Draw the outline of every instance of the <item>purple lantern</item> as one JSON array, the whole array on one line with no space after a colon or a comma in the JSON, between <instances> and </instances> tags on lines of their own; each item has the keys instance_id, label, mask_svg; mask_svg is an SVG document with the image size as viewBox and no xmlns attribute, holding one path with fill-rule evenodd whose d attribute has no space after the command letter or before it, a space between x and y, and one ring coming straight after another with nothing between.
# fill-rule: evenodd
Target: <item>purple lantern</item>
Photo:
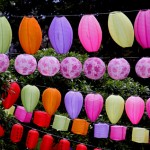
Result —
<instances>
[{"instance_id":1,"label":"purple lantern","mask_svg":"<svg viewBox=\"0 0 150 150\"><path fill-rule=\"evenodd\" d=\"M0 73L4 72L8 69L9 65L9 59L7 55L5 54L0 54Z\"/></svg>"},{"instance_id":2,"label":"purple lantern","mask_svg":"<svg viewBox=\"0 0 150 150\"><path fill-rule=\"evenodd\" d=\"M76 91L70 91L66 93L64 100L65 106L68 113L71 119L73 119L77 118L82 108L83 104L83 97L81 93Z\"/></svg>"},{"instance_id":3,"label":"purple lantern","mask_svg":"<svg viewBox=\"0 0 150 150\"><path fill-rule=\"evenodd\" d=\"M73 38L73 31L71 26L68 20L64 16L60 17L55 16L52 21L50 25L48 33L50 41L53 47L58 54L64 54L68 53L68 52L70 49L72 44Z\"/></svg>"},{"instance_id":4,"label":"purple lantern","mask_svg":"<svg viewBox=\"0 0 150 150\"><path fill-rule=\"evenodd\" d=\"M150 97L146 102L146 109L149 119L150 117Z\"/></svg>"}]
</instances>

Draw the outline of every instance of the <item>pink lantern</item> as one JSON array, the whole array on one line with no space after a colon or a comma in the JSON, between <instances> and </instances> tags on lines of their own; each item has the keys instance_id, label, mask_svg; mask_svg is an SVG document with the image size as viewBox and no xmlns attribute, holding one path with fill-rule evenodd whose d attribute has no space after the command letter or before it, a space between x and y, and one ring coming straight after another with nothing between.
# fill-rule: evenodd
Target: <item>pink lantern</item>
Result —
<instances>
[{"instance_id":1,"label":"pink lantern","mask_svg":"<svg viewBox=\"0 0 150 150\"><path fill-rule=\"evenodd\" d=\"M100 114L102 110L103 105L103 101L104 101L102 96L99 94L87 94L85 98L85 110L88 117L92 122L96 121L96 120Z\"/></svg>"},{"instance_id":2,"label":"pink lantern","mask_svg":"<svg viewBox=\"0 0 150 150\"><path fill-rule=\"evenodd\" d=\"M142 117L144 113L145 104L143 99L137 96L131 96L126 100L125 105L125 110L127 115L129 119L132 123L133 124L138 124Z\"/></svg>"},{"instance_id":3,"label":"pink lantern","mask_svg":"<svg viewBox=\"0 0 150 150\"><path fill-rule=\"evenodd\" d=\"M70 79L73 79L79 77L80 74L82 70L82 65L81 63L77 58L73 57L66 57L66 58L62 60L61 65L60 71L63 77Z\"/></svg>"},{"instance_id":4,"label":"pink lantern","mask_svg":"<svg viewBox=\"0 0 150 150\"><path fill-rule=\"evenodd\" d=\"M87 78L96 80L99 79L104 75L106 68L105 64L100 58L96 57L90 57L92 58L88 58L84 63L83 68L84 73Z\"/></svg>"},{"instance_id":5,"label":"pink lantern","mask_svg":"<svg viewBox=\"0 0 150 150\"><path fill-rule=\"evenodd\" d=\"M149 119L150 117L150 97L146 102L146 109Z\"/></svg>"},{"instance_id":6,"label":"pink lantern","mask_svg":"<svg viewBox=\"0 0 150 150\"><path fill-rule=\"evenodd\" d=\"M97 52L99 49L101 44L102 38L102 32L101 27L99 23L95 17L94 15L83 15L81 19L79 24L78 31L78 35L81 43L85 49L86 51L91 52Z\"/></svg>"},{"instance_id":7,"label":"pink lantern","mask_svg":"<svg viewBox=\"0 0 150 150\"><path fill-rule=\"evenodd\" d=\"M54 76L57 72L58 74L58 72L60 68L60 64L57 58L56 58L52 56L45 56L41 58L38 62L38 70L42 75L47 76Z\"/></svg>"},{"instance_id":8,"label":"pink lantern","mask_svg":"<svg viewBox=\"0 0 150 150\"><path fill-rule=\"evenodd\" d=\"M9 59L7 55L5 54L0 54L0 73L4 72L8 69L9 65Z\"/></svg>"},{"instance_id":9,"label":"pink lantern","mask_svg":"<svg viewBox=\"0 0 150 150\"><path fill-rule=\"evenodd\" d=\"M149 78L150 76L150 58L148 57L144 57L139 60L138 61L136 64L135 69L137 75L142 78Z\"/></svg>"},{"instance_id":10,"label":"pink lantern","mask_svg":"<svg viewBox=\"0 0 150 150\"><path fill-rule=\"evenodd\" d=\"M15 65L14 63L16 71L20 74L23 75L29 75L33 73L36 69L37 64L36 60L32 55L28 54L21 54L17 56L15 60Z\"/></svg>"},{"instance_id":11,"label":"pink lantern","mask_svg":"<svg viewBox=\"0 0 150 150\"><path fill-rule=\"evenodd\" d=\"M107 68L109 76L114 79L116 80L120 80L124 79L129 75L130 71L130 64L123 58L115 58L111 60L108 64L108 68Z\"/></svg>"}]
</instances>

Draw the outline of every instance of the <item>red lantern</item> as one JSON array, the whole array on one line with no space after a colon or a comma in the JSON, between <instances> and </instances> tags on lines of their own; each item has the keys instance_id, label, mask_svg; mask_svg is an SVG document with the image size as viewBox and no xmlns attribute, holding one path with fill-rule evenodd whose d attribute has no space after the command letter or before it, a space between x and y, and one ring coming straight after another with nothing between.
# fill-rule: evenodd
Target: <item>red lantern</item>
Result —
<instances>
[{"instance_id":1,"label":"red lantern","mask_svg":"<svg viewBox=\"0 0 150 150\"><path fill-rule=\"evenodd\" d=\"M103 150L100 148L96 148L93 150Z\"/></svg>"},{"instance_id":2,"label":"red lantern","mask_svg":"<svg viewBox=\"0 0 150 150\"><path fill-rule=\"evenodd\" d=\"M69 141L65 139L61 139L59 142L58 146L58 150L70 150L70 142Z\"/></svg>"},{"instance_id":3,"label":"red lantern","mask_svg":"<svg viewBox=\"0 0 150 150\"><path fill-rule=\"evenodd\" d=\"M22 125L20 124L14 124L12 127L10 137L11 141L14 143L20 142L23 134L23 129L24 129Z\"/></svg>"},{"instance_id":4,"label":"red lantern","mask_svg":"<svg viewBox=\"0 0 150 150\"><path fill-rule=\"evenodd\" d=\"M87 150L87 148L84 144L80 143L82 144L78 144L76 147L76 150Z\"/></svg>"},{"instance_id":5,"label":"red lantern","mask_svg":"<svg viewBox=\"0 0 150 150\"><path fill-rule=\"evenodd\" d=\"M3 127L2 126L1 124L0 127L0 137L4 136L5 131Z\"/></svg>"}]
</instances>

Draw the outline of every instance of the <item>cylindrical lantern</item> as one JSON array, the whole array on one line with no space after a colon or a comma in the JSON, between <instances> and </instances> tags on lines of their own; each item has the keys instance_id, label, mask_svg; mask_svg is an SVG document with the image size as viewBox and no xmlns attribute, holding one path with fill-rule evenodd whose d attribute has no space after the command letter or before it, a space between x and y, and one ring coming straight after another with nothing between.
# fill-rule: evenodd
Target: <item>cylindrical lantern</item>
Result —
<instances>
[{"instance_id":1,"label":"cylindrical lantern","mask_svg":"<svg viewBox=\"0 0 150 150\"><path fill-rule=\"evenodd\" d=\"M11 131L10 136L11 141L14 143L20 142L22 137L24 128L23 127L21 124L14 124L12 127Z\"/></svg>"},{"instance_id":2,"label":"cylindrical lantern","mask_svg":"<svg viewBox=\"0 0 150 150\"><path fill-rule=\"evenodd\" d=\"M0 43L0 53L6 53L8 51L11 44L12 38L12 30L10 24L6 18L5 16L1 16L0 19L0 40L1 38Z\"/></svg>"},{"instance_id":3,"label":"cylindrical lantern","mask_svg":"<svg viewBox=\"0 0 150 150\"><path fill-rule=\"evenodd\" d=\"M87 78L96 80L101 78L101 76L102 78L106 70L106 68L105 64L100 58L96 57L92 57L90 58L89 58L84 62L83 67L83 71L85 75Z\"/></svg>"},{"instance_id":4,"label":"cylindrical lantern","mask_svg":"<svg viewBox=\"0 0 150 150\"><path fill-rule=\"evenodd\" d=\"M48 33L50 41L53 47L58 54L64 54L68 53L71 47L73 39L73 31L71 26L69 22L66 17L63 17L65 16L59 17L55 16L52 21L50 25Z\"/></svg>"},{"instance_id":5,"label":"cylindrical lantern","mask_svg":"<svg viewBox=\"0 0 150 150\"><path fill-rule=\"evenodd\" d=\"M7 55L5 54L0 54L0 73L4 72L8 69L9 65L9 59Z\"/></svg>"},{"instance_id":6,"label":"cylindrical lantern","mask_svg":"<svg viewBox=\"0 0 150 150\"><path fill-rule=\"evenodd\" d=\"M61 139L59 142L58 146L58 150L70 150L70 142L69 141L65 139Z\"/></svg>"},{"instance_id":7,"label":"cylindrical lantern","mask_svg":"<svg viewBox=\"0 0 150 150\"><path fill-rule=\"evenodd\" d=\"M19 40L22 47L25 52L25 53L30 54L34 54L39 50L42 40L42 32L39 24L35 18L33 17L28 17L24 16L20 24L19 29Z\"/></svg>"},{"instance_id":8,"label":"cylindrical lantern","mask_svg":"<svg viewBox=\"0 0 150 150\"><path fill-rule=\"evenodd\" d=\"M77 144L76 149L77 150L87 150L87 149L86 145L85 145L81 143L82 144Z\"/></svg>"},{"instance_id":9,"label":"cylindrical lantern","mask_svg":"<svg viewBox=\"0 0 150 150\"><path fill-rule=\"evenodd\" d=\"M65 106L68 113L71 119L73 119L77 118L82 108L83 104L83 96L80 92L76 91L70 91L66 93L64 100Z\"/></svg>"},{"instance_id":10,"label":"cylindrical lantern","mask_svg":"<svg viewBox=\"0 0 150 150\"><path fill-rule=\"evenodd\" d=\"M95 17L94 15L85 15L81 18L78 28L78 35L81 43L83 47L84 47L86 51L91 52L97 52L99 49L101 45L102 37L102 32L101 27L99 23Z\"/></svg>"},{"instance_id":11,"label":"cylindrical lantern","mask_svg":"<svg viewBox=\"0 0 150 150\"><path fill-rule=\"evenodd\" d=\"M150 118L150 97L146 102L146 111L149 118Z\"/></svg>"},{"instance_id":12,"label":"cylindrical lantern","mask_svg":"<svg viewBox=\"0 0 150 150\"><path fill-rule=\"evenodd\" d=\"M4 109L5 113L8 115L13 115L15 110L15 106L12 106L8 109Z\"/></svg>"},{"instance_id":13,"label":"cylindrical lantern","mask_svg":"<svg viewBox=\"0 0 150 150\"><path fill-rule=\"evenodd\" d=\"M0 137L3 137L5 133L5 131L2 125L0 125Z\"/></svg>"},{"instance_id":14,"label":"cylindrical lantern","mask_svg":"<svg viewBox=\"0 0 150 150\"><path fill-rule=\"evenodd\" d=\"M116 80L120 80L124 79L129 75L130 71L130 65L126 59L122 58L116 58L112 59L108 64L108 68L107 66L108 73L110 77Z\"/></svg>"}]
</instances>

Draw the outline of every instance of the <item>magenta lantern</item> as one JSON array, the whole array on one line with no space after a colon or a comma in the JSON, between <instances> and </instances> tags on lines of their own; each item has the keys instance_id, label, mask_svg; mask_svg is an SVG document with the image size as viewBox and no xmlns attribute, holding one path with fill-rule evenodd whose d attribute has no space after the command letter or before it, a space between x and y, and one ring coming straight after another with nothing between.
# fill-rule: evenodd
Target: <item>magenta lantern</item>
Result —
<instances>
[{"instance_id":1,"label":"magenta lantern","mask_svg":"<svg viewBox=\"0 0 150 150\"><path fill-rule=\"evenodd\" d=\"M0 73L4 72L8 69L9 65L9 59L7 55L5 54L0 54Z\"/></svg>"},{"instance_id":2,"label":"magenta lantern","mask_svg":"<svg viewBox=\"0 0 150 150\"><path fill-rule=\"evenodd\" d=\"M58 146L58 150L70 150L70 142L69 141L65 139L61 139L59 142Z\"/></svg>"},{"instance_id":3,"label":"magenta lantern","mask_svg":"<svg viewBox=\"0 0 150 150\"><path fill-rule=\"evenodd\" d=\"M50 25L48 33L50 41L53 47L58 54L64 54L68 53L68 52L70 49L72 44L73 38L73 31L71 26L69 22L66 17L62 16L63 17L59 17L55 16L52 21Z\"/></svg>"},{"instance_id":4,"label":"magenta lantern","mask_svg":"<svg viewBox=\"0 0 150 150\"><path fill-rule=\"evenodd\" d=\"M127 115L129 119L132 123L133 124L138 124L142 117L144 113L145 105L144 100L141 98L137 96L131 96L126 100L125 105L125 110Z\"/></svg>"},{"instance_id":5,"label":"magenta lantern","mask_svg":"<svg viewBox=\"0 0 150 150\"><path fill-rule=\"evenodd\" d=\"M78 28L78 35L81 43L85 49L86 51L91 52L97 52L99 49L101 45L102 37L102 32L101 27L99 23L95 17L94 15L85 15L81 18Z\"/></svg>"},{"instance_id":6,"label":"magenta lantern","mask_svg":"<svg viewBox=\"0 0 150 150\"><path fill-rule=\"evenodd\" d=\"M149 119L150 117L150 97L146 102L146 109Z\"/></svg>"},{"instance_id":7,"label":"magenta lantern","mask_svg":"<svg viewBox=\"0 0 150 150\"><path fill-rule=\"evenodd\" d=\"M82 144L78 144L76 147L76 150L87 150L87 149L86 145L85 145L81 143Z\"/></svg>"},{"instance_id":8,"label":"magenta lantern","mask_svg":"<svg viewBox=\"0 0 150 150\"><path fill-rule=\"evenodd\" d=\"M102 110L103 106L103 101L104 103L103 97L99 94L87 94L85 98L85 110L87 115L91 122L95 122L98 117L100 114Z\"/></svg>"}]
</instances>

